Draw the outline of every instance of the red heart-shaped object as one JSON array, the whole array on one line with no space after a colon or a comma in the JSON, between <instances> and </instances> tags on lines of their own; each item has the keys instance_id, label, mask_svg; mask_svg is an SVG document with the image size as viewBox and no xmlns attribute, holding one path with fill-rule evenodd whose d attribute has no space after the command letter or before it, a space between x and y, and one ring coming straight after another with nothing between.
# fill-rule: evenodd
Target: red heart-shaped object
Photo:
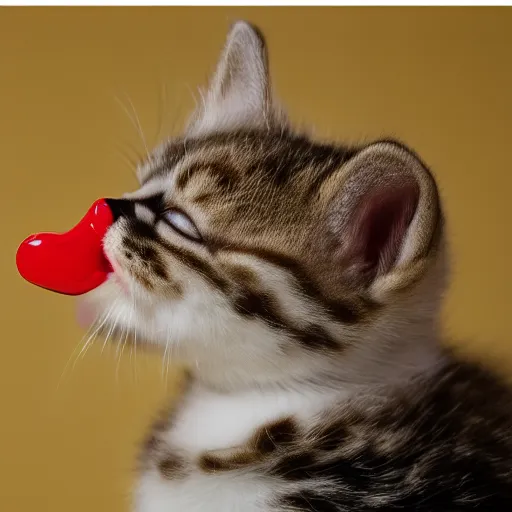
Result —
<instances>
[{"instance_id":1,"label":"red heart-shaped object","mask_svg":"<svg viewBox=\"0 0 512 512\"><path fill-rule=\"evenodd\" d=\"M86 214L76 226L66 233L42 233L31 235L20 244L16 256L16 262L19 273L28 281L38 286L67 295L79 295L92 290L105 281L112 268L103 251L102 239L113 222L113 214L105 199L99 199L94 203Z\"/></svg>"}]
</instances>

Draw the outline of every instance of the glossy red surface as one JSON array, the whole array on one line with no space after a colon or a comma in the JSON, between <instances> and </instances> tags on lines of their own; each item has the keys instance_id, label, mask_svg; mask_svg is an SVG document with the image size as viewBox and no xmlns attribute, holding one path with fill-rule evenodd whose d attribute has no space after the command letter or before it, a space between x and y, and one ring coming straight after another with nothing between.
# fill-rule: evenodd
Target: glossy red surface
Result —
<instances>
[{"instance_id":1,"label":"glossy red surface","mask_svg":"<svg viewBox=\"0 0 512 512\"><path fill-rule=\"evenodd\" d=\"M66 233L39 233L30 236L21 243L16 254L16 262L19 273L28 281L43 288L67 295L79 295L92 290L104 282L112 269L110 264L104 254L102 240L113 221L113 215L105 199L98 199L91 207L78 224Z\"/></svg>"}]
</instances>

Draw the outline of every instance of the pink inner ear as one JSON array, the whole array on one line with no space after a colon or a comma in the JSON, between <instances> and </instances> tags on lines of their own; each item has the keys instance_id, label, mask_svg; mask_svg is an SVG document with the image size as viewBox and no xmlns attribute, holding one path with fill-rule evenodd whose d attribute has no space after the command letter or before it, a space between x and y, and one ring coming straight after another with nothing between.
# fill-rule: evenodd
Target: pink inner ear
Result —
<instances>
[{"instance_id":1,"label":"pink inner ear","mask_svg":"<svg viewBox=\"0 0 512 512\"><path fill-rule=\"evenodd\" d=\"M404 183L372 190L363 196L352 217L350 224L351 235L348 249L351 260L366 273L373 277L378 274L388 271L395 263L405 235L415 213L419 199L419 185L415 182L411 181Z\"/></svg>"}]
</instances>

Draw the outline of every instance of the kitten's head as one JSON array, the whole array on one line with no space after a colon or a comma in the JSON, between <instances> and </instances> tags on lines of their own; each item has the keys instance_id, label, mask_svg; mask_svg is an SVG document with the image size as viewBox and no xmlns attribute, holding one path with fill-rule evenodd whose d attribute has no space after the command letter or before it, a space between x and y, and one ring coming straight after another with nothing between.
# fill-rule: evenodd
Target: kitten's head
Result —
<instances>
[{"instance_id":1,"label":"kitten's head","mask_svg":"<svg viewBox=\"0 0 512 512\"><path fill-rule=\"evenodd\" d=\"M387 353L412 355L432 333L443 281L442 221L437 190L432 176L415 154L394 141L381 141L358 148L318 144L293 132L274 102L269 82L266 50L262 37L249 25L240 21L233 27L201 108L194 114L182 138L163 143L139 169L140 189L111 204L117 219L104 238L105 251L115 270L109 281L88 296L105 328L130 333L133 340L159 345L182 361L197 367L199 376L221 385L274 381L289 378L308 378L324 371L346 376L365 373L361 364L376 361L379 366Z\"/></svg>"}]
</instances>

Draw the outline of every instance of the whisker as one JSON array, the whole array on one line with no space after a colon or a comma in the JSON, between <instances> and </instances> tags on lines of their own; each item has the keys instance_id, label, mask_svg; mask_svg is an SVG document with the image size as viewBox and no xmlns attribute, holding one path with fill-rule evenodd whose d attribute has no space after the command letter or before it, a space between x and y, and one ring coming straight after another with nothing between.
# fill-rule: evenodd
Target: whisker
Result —
<instances>
[{"instance_id":1,"label":"whisker","mask_svg":"<svg viewBox=\"0 0 512 512\"><path fill-rule=\"evenodd\" d=\"M69 368L74 369L81 355L84 356L88 349L95 339L102 327L108 319L110 315L117 303L117 298L112 304L108 310L97 315L96 319L95 319L82 337L79 343L76 345L67 361L57 385L57 391L60 387Z\"/></svg>"},{"instance_id":2,"label":"whisker","mask_svg":"<svg viewBox=\"0 0 512 512\"><path fill-rule=\"evenodd\" d=\"M135 150L136 156L135 158L127 154L126 148L122 147L120 145L116 145L116 152L123 162L129 169L133 175L137 178L137 169L138 163L141 159Z\"/></svg>"},{"instance_id":3,"label":"whisker","mask_svg":"<svg viewBox=\"0 0 512 512\"><path fill-rule=\"evenodd\" d=\"M111 336L117 327L118 322L121 316L121 310L117 315L114 322L112 322L106 335L102 346L101 352L103 353L104 350Z\"/></svg>"},{"instance_id":4,"label":"whisker","mask_svg":"<svg viewBox=\"0 0 512 512\"><path fill-rule=\"evenodd\" d=\"M150 154L147 142L142 127L139 116L138 115L134 105L131 99L128 95L126 95L132 109L136 122L136 126L137 128L145 149L148 159L150 159Z\"/></svg>"},{"instance_id":5,"label":"whisker","mask_svg":"<svg viewBox=\"0 0 512 512\"><path fill-rule=\"evenodd\" d=\"M165 347L163 355L162 362L161 377L165 382L165 369L167 357L167 355L169 348L169 339L167 338L166 340Z\"/></svg>"},{"instance_id":6,"label":"whisker","mask_svg":"<svg viewBox=\"0 0 512 512\"><path fill-rule=\"evenodd\" d=\"M85 355L96 339L102 328L104 324L108 321L109 317L112 312L114 308L116 303L114 302L105 315L101 322L96 327L94 331L88 338L82 349L76 358L72 368L74 368L79 359L85 357Z\"/></svg>"},{"instance_id":7,"label":"whisker","mask_svg":"<svg viewBox=\"0 0 512 512\"><path fill-rule=\"evenodd\" d=\"M188 90L190 95L191 95L194 102L194 109L197 110L198 106L197 96L196 95L193 88L188 84L189 83L185 84ZM202 93L201 89L197 89L197 90L201 97L202 102L202 106L204 106L204 97Z\"/></svg>"},{"instance_id":8,"label":"whisker","mask_svg":"<svg viewBox=\"0 0 512 512\"><path fill-rule=\"evenodd\" d=\"M162 80L160 88L159 93L158 118L158 126L156 138L158 144L160 139L164 125L165 112L167 107L167 87L165 81Z\"/></svg>"},{"instance_id":9,"label":"whisker","mask_svg":"<svg viewBox=\"0 0 512 512\"><path fill-rule=\"evenodd\" d=\"M57 385L57 390L59 389L66 374L66 373L70 366L72 360L74 360L74 357L84 342L86 338L93 330L95 326L96 319L89 327L81 339L74 348L65 365Z\"/></svg>"},{"instance_id":10,"label":"whisker","mask_svg":"<svg viewBox=\"0 0 512 512\"><path fill-rule=\"evenodd\" d=\"M126 97L132 109L132 113L130 113L128 109L117 95L114 95L115 99L121 107L128 117L135 128L143 144L147 157L150 158L150 155L146 139L144 134L142 128L140 121L133 103L127 93Z\"/></svg>"},{"instance_id":11,"label":"whisker","mask_svg":"<svg viewBox=\"0 0 512 512\"><path fill-rule=\"evenodd\" d=\"M129 331L128 326L124 326L122 331L121 334L118 346L118 349L116 349L116 353L118 354L116 368L116 381L118 384L119 380L119 371L122 359L122 357L127 339Z\"/></svg>"},{"instance_id":12,"label":"whisker","mask_svg":"<svg viewBox=\"0 0 512 512\"><path fill-rule=\"evenodd\" d=\"M137 330L133 328L133 336L130 351L130 366L133 367L135 384L137 384L137 363L136 359L137 353ZM135 308L135 299L133 293L131 293L132 305L130 313L129 325L132 325L132 319L134 314Z\"/></svg>"}]
</instances>

